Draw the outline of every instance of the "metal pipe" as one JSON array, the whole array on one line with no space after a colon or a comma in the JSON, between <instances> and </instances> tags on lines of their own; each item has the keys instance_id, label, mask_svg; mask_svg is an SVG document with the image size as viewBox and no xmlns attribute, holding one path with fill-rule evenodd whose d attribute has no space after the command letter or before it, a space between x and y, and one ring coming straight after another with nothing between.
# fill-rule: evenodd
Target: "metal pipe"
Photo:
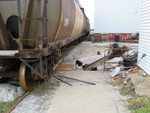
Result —
<instances>
[{"instance_id":1,"label":"metal pipe","mask_svg":"<svg viewBox=\"0 0 150 113\"><path fill-rule=\"evenodd\" d=\"M97 85L94 83L85 81L74 78L70 77L62 76L58 76L61 77L74 80L85 83L93 85Z\"/></svg>"},{"instance_id":2,"label":"metal pipe","mask_svg":"<svg viewBox=\"0 0 150 113\"><path fill-rule=\"evenodd\" d=\"M5 25L3 19L1 15L1 12L0 15L0 49L9 49L11 44L10 43L8 33L7 33Z\"/></svg>"},{"instance_id":3,"label":"metal pipe","mask_svg":"<svg viewBox=\"0 0 150 113\"><path fill-rule=\"evenodd\" d=\"M68 84L70 86L71 86L73 85L69 83L55 76L51 76L54 77L56 79L57 79L62 82Z\"/></svg>"}]
</instances>

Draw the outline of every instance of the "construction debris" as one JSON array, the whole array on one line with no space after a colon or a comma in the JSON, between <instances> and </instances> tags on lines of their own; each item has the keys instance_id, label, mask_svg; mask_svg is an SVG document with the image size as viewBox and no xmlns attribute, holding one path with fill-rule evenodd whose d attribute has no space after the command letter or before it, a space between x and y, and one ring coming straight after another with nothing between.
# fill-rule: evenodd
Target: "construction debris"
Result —
<instances>
[{"instance_id":1,"label":"construction debris","mask_svg":"<svg viewBox=\"0 0 150 113\"><path fill-rule=\"evenodd\" d=\"M117 67L108 74L112 77L115 77L118 73L119 75L119 73L121 69L120 67Z\"/></svg>"},{"instance_id":2,"label":"construction debris","mask_svg":"<svg viewBox=\"0 0 150 113\"><path fill-rule=\"evenodd\" d=\"M113 43L115 44L110 44L110 46L108 52L109 54L111 52L112 53L110 57L108 58L111 59L115 57L119 57L123 55L123 54L129 50L128 47L127 47L123 45L124 46L117 44L119 43Z\"/></svg>"},{"instance_id":3,"label":"construction debris","mask_svg":"<svg viewBox=\"0 0 150 113\"><path fill-rule=\"evenodd\" d=\"M138 51L136 50L131 50L127 52L123 55L123 65L127 67L136 65L138 56Z\"/></svg>"},{"instance_id":4,"label":"construction debris","mask_svg":"<svg viewBox=\"0 0 150 113\"><path fill-rule=\"evenodd\" d=\"M134 73L139 72L139 70L135 70L135 71L130 72L126 74L119 76L113 78L116 79L129 75Z\"/></svg>"},{"instance_id":5,"label":"construction debris","mask_svg":"<svg viewBox=\"0 0 150 113\"><path fill-rule=\"evenodd\" d=\"M124 84L124 85L128 85L127 84L131 79L132 78L125 77Z\"/></svg>"},{"instance_id":6,"label":"construction debris","mask_svg":"<svg viewBox=\"0 0 150 113\"><path fill-rule=\"evenodd\" d=\"M149 75L148 74L144 72L144 73L141 75L145 77Z\"/></svg>"},{"instance_id":7,"label":"construction debris","mask_svg":"<svg viewBox=\"0 0 150 113\"><path fill-rule=\"evenodd\" d=\"M127 51L128 51L128 48L126 46L122 46L116 43L112 44L111 43L108 51L106 55L103 55L105 56L101 58L89 64L90 65L83 66L83 70L97 70L97 67L100 65L104 64L105 66L105 62L116 57L120 57L124 55L123 54Z\"/></svg>"}]
</instances>

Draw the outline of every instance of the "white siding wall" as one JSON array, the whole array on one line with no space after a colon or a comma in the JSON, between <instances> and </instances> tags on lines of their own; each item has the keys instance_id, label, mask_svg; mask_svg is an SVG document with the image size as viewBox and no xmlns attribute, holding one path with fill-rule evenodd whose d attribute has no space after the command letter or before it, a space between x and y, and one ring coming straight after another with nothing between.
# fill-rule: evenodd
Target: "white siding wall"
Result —
<instances>
[{"instance_id":1,"label":"white siding wall","mask_svg":"<svg viewBox=\"0 0 150 113\"><path fill-rule=\"evenodd\" d=\"M96 33L134 33L139 32L139 28L140 14L140 10L138 10L140 7L141 0L95 0L95 21L94 28Z\"/></svg>"},{"instance_id":2,"label":"white siding wall","mask_svg":"<svg viewBox=\"0 0 150 113\"><path fill-rule=\"evenodd\" d=\"M143 54L147 54L146 55L139 63L139 66L146 72L149 74L150 74L150 0L143 0L141 14L141 20L140 24L141 22L140 29L140 34L139 49L139 53L138 60L140 60Z\"/></svg>"}]
</instances>

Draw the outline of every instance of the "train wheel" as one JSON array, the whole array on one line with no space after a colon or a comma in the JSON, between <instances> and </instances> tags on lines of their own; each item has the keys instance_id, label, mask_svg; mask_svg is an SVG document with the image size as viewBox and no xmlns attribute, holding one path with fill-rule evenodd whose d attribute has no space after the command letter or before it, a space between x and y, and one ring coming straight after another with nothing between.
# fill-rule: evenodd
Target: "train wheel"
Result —
<instances>
[{"instance_id":1,"label":"train wheel","mask_svg":"<svg viewBox=\"0 0 150 113\"><path fill-rule=\"evenodd\" d=\"M24 90L32 90L33 89L35 84L35 80L33 78L31 74L31 69L29 69L26 65L22 63L20 67L19 74L19 80L21 85Z\"/></svg>"}]
</instances>

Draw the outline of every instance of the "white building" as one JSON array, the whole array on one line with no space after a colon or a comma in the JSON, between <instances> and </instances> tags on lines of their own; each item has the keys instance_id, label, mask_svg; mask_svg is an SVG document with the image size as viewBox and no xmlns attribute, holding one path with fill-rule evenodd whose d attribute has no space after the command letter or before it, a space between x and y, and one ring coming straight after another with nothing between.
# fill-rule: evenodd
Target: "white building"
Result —
<instances>
[{"instance_id":1,"label":"white building","mask_svg":"<svg viewBox=\"0 0 150 113\"><path fill-rule=\"evenodd\" d=\"M95 11L94 9L95 15L95 19L94 28L95 33L134 33L139 32L139 28L140 12L140 6L141 0L95 0Z\"/></svg>"},{"instance_id":2,"label":"white building","mask_svg":"<svg viewBox=\"0 0 150 113\"><path fill-rule=\"evenodd\" d=\"M138 54L139 52L138 58L139 62L138 64L143 70L149 74L150 74L150 0L143 0L142 6L140 7L142 7L141 14L140 30L140 37L139 46L139 50Z\"/></svg>"}]
</instances>

